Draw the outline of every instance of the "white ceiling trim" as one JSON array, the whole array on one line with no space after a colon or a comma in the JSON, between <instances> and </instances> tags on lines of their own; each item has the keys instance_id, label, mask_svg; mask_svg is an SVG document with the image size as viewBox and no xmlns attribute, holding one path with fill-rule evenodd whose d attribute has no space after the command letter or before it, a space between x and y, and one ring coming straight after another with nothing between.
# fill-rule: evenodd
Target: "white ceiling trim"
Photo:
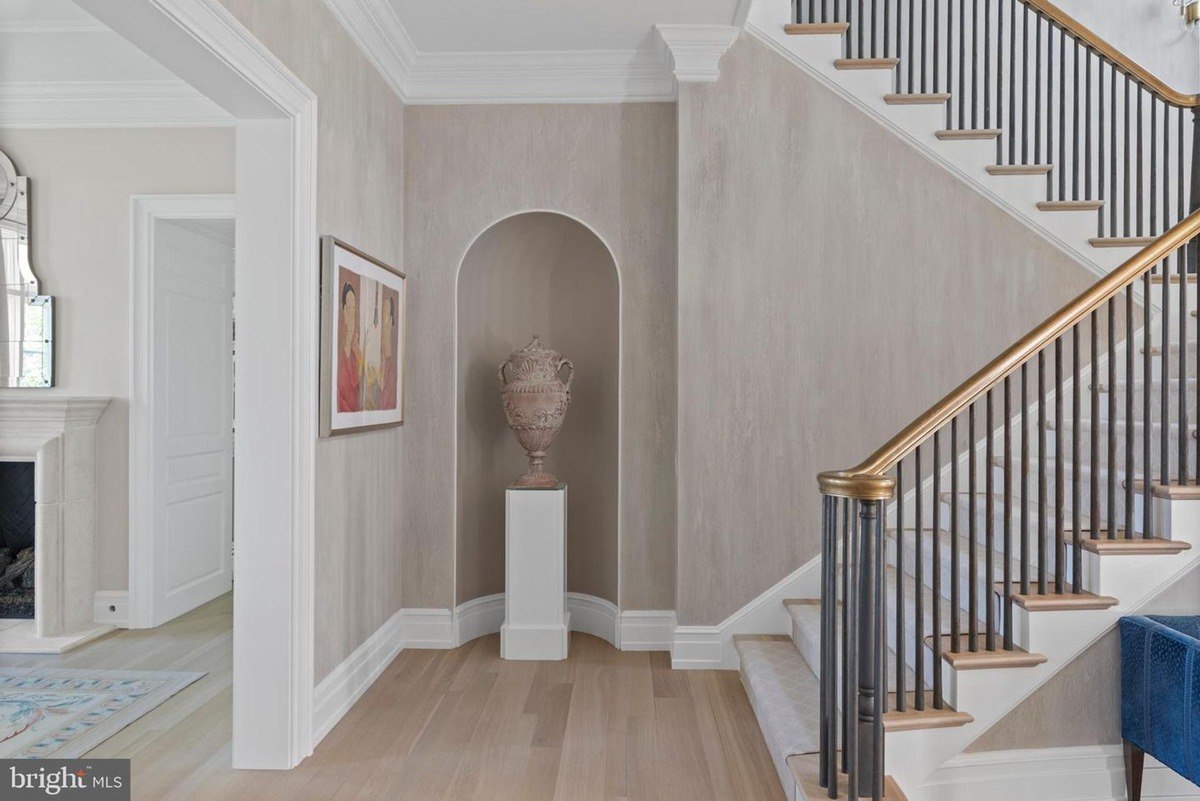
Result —
<instances>
[{"instance_id":1,"label":"white ceiling trim","mask_svg":"<svg viewBox=\"0 0 1200 801\"><path fill-rule=\"evenodd\" d=\"M641 50L591 50L503 52L419 52L388 0L325 0L326 4L402 101L410 104L670 102L678 97L673 66L681 57L660 46ZM712 77L690 77L689 80L715 80L716 61L737 35L737 26L671 26L676 47L687 47L689 28L696 39L696 50L715 56L707 71ZM716 41L726 42L715 52Z\"/></svg>"},{"instance_id":2,"label":"white ceiling trim","mask_svg":"<svg viewBox=\"0 0 1200 801\"><path fill-rule=\"evenodd\" d=\"M111 31L97 20L6 20L0 22L0 34L27 34L94 33L100 32L106 33Z\"/></svg>"},{"instance_id":3,"label":"white ceiling trim","mask_svg":"<svg viewBox=\"0 0 1200 801\"><path fill-rule=\"evenodd\" d=\"M95 82L0 83L0 128L134 127L204 127L234 125L234 119L224 110L183 81L129 81Z\"/></svg>"},{"instance_id":4,"label":"white ceiling trim","mask_svg":"<svg viewBox=\"0 0 1200 801\"><path fill-rule=\"evenodd\" d=\"M736 39L740 29L732 26L684 24L662 24L654 26L667 52L676 80L680 82L714 82L719 76L719 61Z\"/></svg>"}]
</instances>

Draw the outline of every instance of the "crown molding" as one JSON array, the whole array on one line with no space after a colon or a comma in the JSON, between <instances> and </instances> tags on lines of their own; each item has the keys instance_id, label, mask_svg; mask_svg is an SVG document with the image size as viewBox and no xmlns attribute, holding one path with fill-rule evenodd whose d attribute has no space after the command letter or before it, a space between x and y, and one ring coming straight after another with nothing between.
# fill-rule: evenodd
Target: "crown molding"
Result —
<instances>
[{"instance_id":1,"label":"crown molding","mask_svg":"<svg viewBox=\"0 0 1200 801\"><path fill-rule=\"evenodd\" d=\"M411 104L671 102L676 98L675 78L671 71L669 55L658 46L635 50L474 52L422 52L416 47L388 0L323 0L333 14L403 102ZM726 26L671 26L705 28Z\"/></svg>"},{"instance_id":2,"label":"crown molding","mask_svg":"<svg viewBox=\"0 0 1200 801\"><path fill-rule=\"evenodd\" d=\"M74 33L112 33L112 31L97 20L9 20L0 22L0 34L51 34Z\"/></svg>"},{"instance_id":3,"label":"crown molding","mask_svg":"<svg viewBox=\"0 0 1200 801\"><path fill-rule=\"evenodd\" d=\"M719 60L734 42L741 28L729 25L658 24L655 29L667 54L676 80L680 82L714 82L719 76Z\"/></svg>"},{"instance_id":4,"label":"crown molding","mask_svg":"<svg viewBox=\"0 0 1200 801\"><path fill-rule=\"evenodd\" d=\"M0 127L15 128L126 127L204 127L234 125L234 119L224 110L183 81L145 81L111 82L81 82L0 83Z\"/></svg>"}]
</instances>

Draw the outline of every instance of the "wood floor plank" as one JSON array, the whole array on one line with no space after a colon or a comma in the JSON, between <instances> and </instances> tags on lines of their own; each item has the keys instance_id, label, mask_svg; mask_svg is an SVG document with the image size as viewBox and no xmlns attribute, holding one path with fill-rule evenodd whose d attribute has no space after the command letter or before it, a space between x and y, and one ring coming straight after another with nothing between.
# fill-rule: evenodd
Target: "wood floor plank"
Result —
<instances>
[{"instance_id":1,"label":"wood floor plank","mask_svg":"<svg viewBox=\"0 0 1200 801\"><path fill-rule=\"evenodd\" d=\"M666 653L620 652L598 638L573 633L570 659L560 662L513 662L500 659L498 635L484 637L450 651L403 651L301 766L289 771L235 771L231 770L232 600L227 595L157 629L119 632L62 655L0 656L0 666L205 671L206 676L94 749L91 755L132 759L134 800L145 801L517 801L725 801L732 799L783 799L782 790L741 684L735 672L673 671Z\"/></svg>"}]
</instances>

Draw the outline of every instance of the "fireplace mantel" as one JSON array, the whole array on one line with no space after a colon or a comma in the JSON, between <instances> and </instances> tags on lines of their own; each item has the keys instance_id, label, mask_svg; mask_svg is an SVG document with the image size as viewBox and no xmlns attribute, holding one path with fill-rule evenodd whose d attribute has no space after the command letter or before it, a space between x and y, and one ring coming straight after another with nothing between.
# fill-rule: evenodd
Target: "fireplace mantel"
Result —
<instances>
[{"instance_id":1,"label":"fireplace mantel","mask_svg":"<svg viewBox=\"0 0 1200 801\"><path fill-rule=\"evenodd\" d=\"M97 467L96 424L111 399L48 394L41 390L12 390L0 394L0 461L32 461L35 465L35 614L32 643L16 647L0 640L0 650L62 650L108 629L96 626L93 619L94 577L93 547L96 524L96 477Z\"/></svg>"}]
</instances>

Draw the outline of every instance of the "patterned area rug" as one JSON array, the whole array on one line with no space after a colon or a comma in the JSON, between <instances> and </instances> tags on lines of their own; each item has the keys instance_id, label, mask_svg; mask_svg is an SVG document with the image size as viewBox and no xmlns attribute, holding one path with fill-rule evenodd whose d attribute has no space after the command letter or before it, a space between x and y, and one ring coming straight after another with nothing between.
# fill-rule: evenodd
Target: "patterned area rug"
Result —
<instances>
[{"instance_id":1,"label":"patterned area rug","mask_svg":"<svg viewBox=\"0 0 1200 801\"><path fill-rule=\"evenodd\" d=\"M122 671L26 668L22 669L0 669L0 758L78 758L206 674L184 672Z\"/></svg>"}]
</instances>

